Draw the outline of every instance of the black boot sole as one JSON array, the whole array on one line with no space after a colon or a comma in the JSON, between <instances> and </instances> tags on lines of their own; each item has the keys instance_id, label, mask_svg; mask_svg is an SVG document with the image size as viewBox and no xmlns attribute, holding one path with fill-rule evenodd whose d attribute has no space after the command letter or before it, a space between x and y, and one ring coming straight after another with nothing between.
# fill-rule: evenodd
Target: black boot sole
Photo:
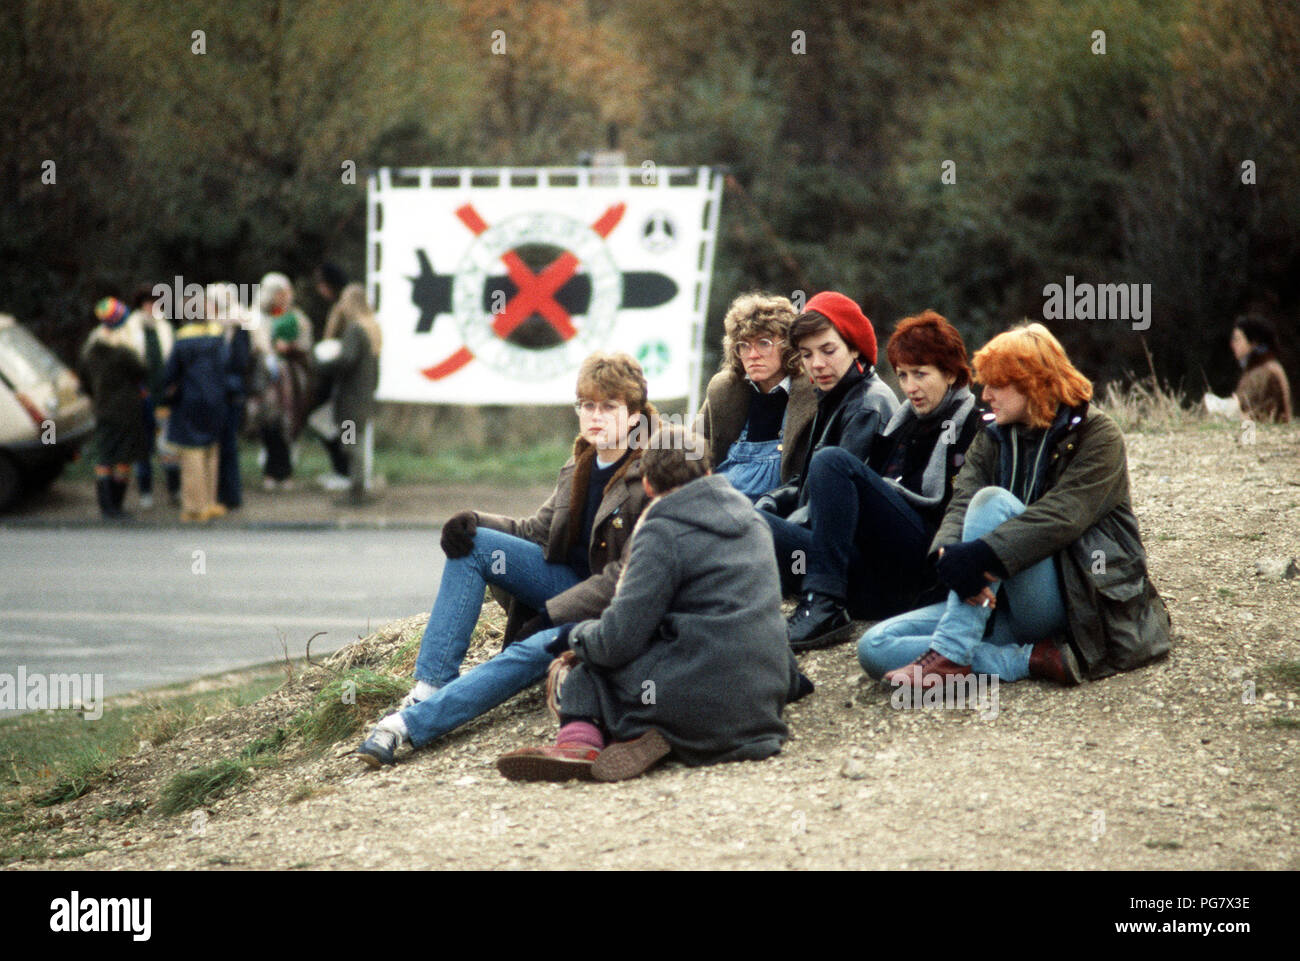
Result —
<instances>
[{"instance_id":1,"label":"black boot sole","mask_svg":"<svg viewBox=\"0 0 1300 961\"><path fill-rule=\"evenodd\" d=\"M790 640L791 651L800 652L828 647L843 643L851 639L854 632L854 626L851 621L841 626L811 637L796 641Z\"/></svg>"}]
</instances>

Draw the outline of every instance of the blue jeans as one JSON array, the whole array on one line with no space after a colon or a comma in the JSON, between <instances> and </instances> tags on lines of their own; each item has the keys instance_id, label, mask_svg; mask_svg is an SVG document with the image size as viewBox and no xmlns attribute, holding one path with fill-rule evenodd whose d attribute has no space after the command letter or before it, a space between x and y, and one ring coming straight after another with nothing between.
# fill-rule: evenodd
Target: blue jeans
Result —
<instances>
[{"instance_id":1,"label":"blue jeans","mask_svg":"<svg viewBox=\"0 0 1300 961\"><path fill-rule=\"evenodd\" d=\"M946 601L883 621L866 632L859 642L858 657L866 673L878 678L887 672L910 663L932 649L955 663L970 665L974 673L996 675L1005 683L1026 678L1033 643L1067 631L1067 617L1053 558L1048 557L997 585L998 605L997 610L969 605L950 590ZM975 494L968 508L963 528L963 541L979 538L1026 509L1024 504L1002 487L985 487ZM991 630L985 635L991 617Z\"/></svg>"},{"instance_id":2,"label":"blue jeans","mask_svg":"<svg viewBox=\"0 0 1300 961\"><path fill-rule=\"evenodd\" d=\"M504 651L462 676L459 671L481 611L487 584L499 585L529 607L541 609L546 601L582 580L570 566L546 562L541 547L529 541L487 528L478 528L470 554L446 562L439 591L423 637L414 672L415 679L440 687L430 698L400 712L414 745L419 747L491 709L544 676L552 658L544 649L557 635L558 628L543 631L507 647Z\"/></svg>"}]
</instances>

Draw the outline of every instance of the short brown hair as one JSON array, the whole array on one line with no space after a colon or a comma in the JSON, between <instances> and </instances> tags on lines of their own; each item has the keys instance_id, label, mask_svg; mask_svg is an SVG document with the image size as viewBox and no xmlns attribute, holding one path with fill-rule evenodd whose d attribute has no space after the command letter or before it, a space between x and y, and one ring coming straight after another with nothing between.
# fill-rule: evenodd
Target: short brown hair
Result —
<instances>
[{"instance_id":1,"label":"short brown hair","mask_svg":"<svg viewBox=\"0 0 1300 961\"><path fill-rule=\"evenodd\" d=\"M707 445L702 437L690 429L678 425L666 424L660 426L650 438L648 448L641 458L643 475L657 494L662 494L709 473L710 461Z\"/></svg>"},{"instance_id":2,"label":"short brown hair","mask_svg":"<svg viewBox=\"0 0 1300 961\"><path fill-rule=\"evenodd\" d=\"M827 329L840 333L831 320L818 311L813 310L804 312L797 317L790 328L790 343L797 351L799 342L808 337L818 334ZM845 344L851 352L856 350L846 339Z\"/></svg>"},{"instance_id":3,"label":"short brown hair","mask_svg":"<svg viewBox=\"0 0 1300 961\"><path fill-rule=\"evenodd\" d=\"M642 413L646 408L648 397L648 387L641 365L627 353L609 353L597 352L587 357L580 367L576 389L578 399L596 400L600 399L619 400L626 404L631 414Z\"/></svg>"},{"instance_id":4,"label":"short brown hair","mask_svg":"<svg viewBox=\"0 0 1300 961\"><path fill-rule=\"evenodd\" d=\"M919 366L926 365L934 366L946 375L955 376L953 388L965 387L971 380L971 372L963 339L955 327L933 309L927 309L920 314L905 318L898 324L887 345L887 355L891 365L896 369L901 365Z\"/></svg>"},{"instance_id":5,"label":"short brown hair","mask_svg":"<svg viewBox=\"0 0 1300 961\"><path fill-rule=\"evenodd\" d=\"M736 343L765 336L784 341L782 349L782 368L788 375L797 375L802 368L801 358L790 337L790 328L797 314L793 304L787 297L754 291L742 294L733 300L724 318L723 356L720 370L729 369L742 379L745 375L744 365L734 350Z\"/></svg>"}]
</instances>

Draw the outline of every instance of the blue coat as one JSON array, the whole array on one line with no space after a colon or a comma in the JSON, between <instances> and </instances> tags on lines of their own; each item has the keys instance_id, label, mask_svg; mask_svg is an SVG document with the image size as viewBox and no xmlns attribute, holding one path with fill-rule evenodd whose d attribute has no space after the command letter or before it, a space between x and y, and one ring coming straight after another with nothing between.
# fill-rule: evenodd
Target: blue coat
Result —
<instances>
[{"instance_id":1,"label":"blue coat","mask_svg":"<svg viewBox=\"0 0 1300 961\"><path fill-rule=\"evenodd\" d=\"M227 354L220 326L214 323L192 322L177 330L174 348L168 361L165 377L164 396L172 411L166 438L177 446L200 447L217 442L226 416L227 382L226 370Z\"/></svg>"}]
</instances>

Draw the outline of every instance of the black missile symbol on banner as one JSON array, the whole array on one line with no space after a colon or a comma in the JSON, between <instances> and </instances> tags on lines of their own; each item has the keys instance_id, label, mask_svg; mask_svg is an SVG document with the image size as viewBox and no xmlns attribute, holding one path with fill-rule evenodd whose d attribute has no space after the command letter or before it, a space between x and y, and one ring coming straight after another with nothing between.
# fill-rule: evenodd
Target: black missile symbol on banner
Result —
<instances>
[{"instance_id":1,"label":"black missile symbol on banner","mask_svg":"<svg viewBox=\"0 0 1300 961\"><path fill-rule=\"evenodd\" d=\"M436 273L424 249L416 249L420 273L410 278L412 285L411 302L421 310L415 333L430 333L438 315L450 313L454 275ZM643 309L656 307L671 301L678 293L678 285L672 278L662 273L645 271L627 271L622 274L622 295L620 309ZM589 305L592 291L592 281L586 273L576 273L552 297L569 315L584 315ZM482 295L484 313L492 313L515 297L520 290L507 274L487 277ZM550 346L539 344L530 346Z\"/></svg>"}]
</instances>

